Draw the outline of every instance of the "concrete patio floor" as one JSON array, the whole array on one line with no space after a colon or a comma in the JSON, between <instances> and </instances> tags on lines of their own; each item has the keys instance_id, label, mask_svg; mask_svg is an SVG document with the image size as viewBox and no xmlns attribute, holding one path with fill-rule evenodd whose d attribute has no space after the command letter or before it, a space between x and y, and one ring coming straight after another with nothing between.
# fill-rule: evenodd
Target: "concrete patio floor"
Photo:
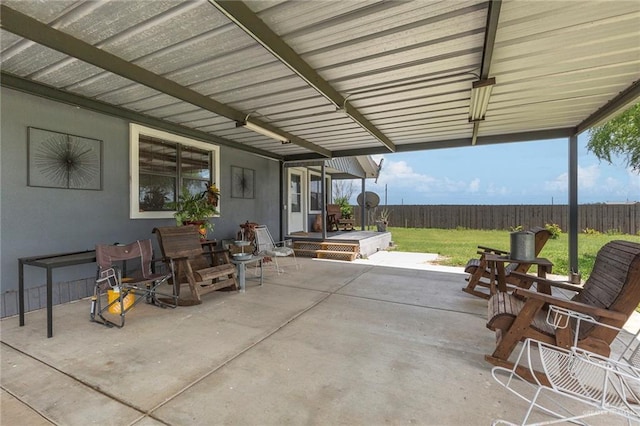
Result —
<instances>
[{"instance_id":1,"label":"concrete patio floor","mask_svg":"<svg viewBox=\"0 0 640 426\"><path fill-rule=\"evenodd\" d=\"M219 292L205 296L201 305L167 310L139 303L128 315L124 329L111 329L89 321L89 299L54 307L54 338L46 339L46 310L27 313L25 327L19 327L17 316L1 321L1 425L203 425L222 424L245 425L374 425L387 424L458 425L490 424L495 417L519 422L527 406L496 383L483 356L494 349L495 335L485 327L487 302L462 292L465 275L459 269L431 270L423 268L380 266L364 261L356 263L299 259L301 270L288 269L282 276L267 270L262 288L254 278L247 281L247 293ZM623 424L618 418L604 417L600 424Z\"/></svg>"}]
</instances>

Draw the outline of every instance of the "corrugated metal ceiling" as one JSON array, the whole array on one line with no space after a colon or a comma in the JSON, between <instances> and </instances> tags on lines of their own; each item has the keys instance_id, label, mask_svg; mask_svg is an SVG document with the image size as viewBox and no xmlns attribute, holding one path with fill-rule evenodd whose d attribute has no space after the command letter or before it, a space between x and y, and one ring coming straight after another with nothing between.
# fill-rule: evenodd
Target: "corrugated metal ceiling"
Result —
<instances>
[{"instance_id":1,"label":"corrugated metal ceiling","mask_svg":"<svg viewBox=\"0 0 640 426\"><path fill-rule=\"evenodd\" d=\"M106 103L118 107L124 117L182 126L192 136L285 160L404 151L569 136L630 104L640 98L640 1L477 1L249 1L245 2L207 1L55 1L4 0L2 4L1 57L2 85L71 101L81 99L83 106L103 110ZM496 79L484 122L468 122L471 82L489 77ZM287 145L235 125L246 117L288 137L293 143Z\"/></svg>"}]
</instances>

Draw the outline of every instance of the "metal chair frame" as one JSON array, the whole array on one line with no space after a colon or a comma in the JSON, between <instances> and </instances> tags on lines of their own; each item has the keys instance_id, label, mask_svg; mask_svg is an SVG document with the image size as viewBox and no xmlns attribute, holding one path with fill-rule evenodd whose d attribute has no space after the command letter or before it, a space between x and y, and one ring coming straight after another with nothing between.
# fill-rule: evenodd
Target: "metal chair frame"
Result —
<instances>
[{"instance_id":1,"label":"metal chair frame","mask_svg":"<svg viewBox=\"0 0 640 426\"><path fill-rule=\"evenodd\" d=\"M177 295L159 292L158 287L169 279L173 274L160 274L152 273L151 269L152 251L151 240L139 240L131 244L122 246L110 245L96 245L96 260L98 264L98 270L93 295L91 299L90 317L91 321L110 327L122 328L125 323L125 315L136 305L144 299L146 303L162 307L170 307L175 308L177 304ZM123 278L123 270L113 262L124 262L140 258L141 271L139 277ZM119 296L103 306L102 300L109 290L116 292ZM119 322L112 321L104 315L110 308L118 306L117 313L110 313L119 317ZM135 299L131 304L127 304L128 295L133 295ZM162 302L158 296L163 296Z\"/></svg>"},{"instance_id":2,"label":"metal chair frame","mask_svg":"<svg viewBox=\"0 0 640 426\"><path fill-rule=\"evenodd\" d=\"M563 422L574 422L585 425L584 419L601 415L612 414L625 418L629 422L640 422L640 366L637 362L640 345L634 344L640 332L636 334L617 360L602 356L577 347L580 324L586 322L620 330L612 326L604 324L587 315L555 306L550 306L546 322L556 328L565 328L570 327L574 329L574 343L571 348L565 349L529 338L525 340L513 368L497 366L492 369L493 378L508 390L530 404L521 425L553 424ZM578 414L571 412L554 396L561 395L591 407ZM540 422L527 423L535 407L556 419ZM534 379L532 384L517 372L522 367L526 368ZM493 424L517 424L503 420L495 420ZM551 394L552 398L546 398L541 403L544 394Z\"/></svg>"},{"instance_id":3,"label":"metal chair frame","mask_svg":"<svg viewBox=\"0 0 640 426\"><path fill-rule=\"evenodd\" d=\"M287 245L292 240L287 240L275 242L269 230L266 225L259 225L254 228L255 233L256 249L257 254L263 255L270 258L274 262L278 275L285 271L278 265L278 257L284 257L293 256L293 259L296 269L299 269L299 265L296 258L295 250Z\"/></svg>"}]
</instances>

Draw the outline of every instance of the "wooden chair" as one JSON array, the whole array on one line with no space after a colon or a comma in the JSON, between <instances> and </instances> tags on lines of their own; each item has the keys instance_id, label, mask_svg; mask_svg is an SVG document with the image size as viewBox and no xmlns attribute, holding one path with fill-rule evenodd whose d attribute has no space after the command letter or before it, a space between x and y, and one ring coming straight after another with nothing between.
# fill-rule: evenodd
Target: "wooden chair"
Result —
<instances>
[{"instance_id":1,"label":"wooden chair","mask_svg":"<svg viewBox=\"0 0 640 426\"><path fill-rule=\"evenodd\" d=\"M476 296L488 299L490 296L489 292L481 292L476 289L477 286L489 288L491 279L497 277L492 277L491 270L484 259L484 255L488 253L494 253L500 255L509 255L510 252L483 246L478 246L479 259L470 259L465 268L465 272L469 273L468 281L468 285L461 290ZM515 286L521 286L521 281L511 272L525 273L531 268L532 264L528 263L515 262L510 264L505 267L506 283ZM534 250L537 257L552 234L546 229L542 227L534 227L529 230L534 233L535 246Z\"/></svg>"},{"instance_id":2,"label":"wooden chair","mask_svg":"<svg viewBox=\"0 0 640 426\"><path fill-rule=\"evenodd\" d=\"M327 204L327 231L339 231L339 220L341 216L340 206L336 204Z\"/></svg>"},{"instance_id":3,"label":"wooden chair","mask_svg":"<svg viewBox=\"0 0 640 426\"><path fill-rule=\"evenodd\" d=\"M164 261L169 265L173 278L173 282L176 287L176 293L179 297L178 304L184 306L199 304L202 302L201 296L213 291L229 287L238 290L238 285L236 275L236 267L230 262L227 250L216 250L212 252L205 252L202 247L198 230L193 226L182 226L178 227L158 227L153 230L158 239ZM188 284L191 294L191 298L180 297L180 289L183 284ZM210 256L213 256L213 266L211 263Z\"/></svg>"},{"instance_id":4,"label":"wooden chair","mask_svg":"<svg viewBox=\"0 0 640 426\"><path fill-rule=\"evenodd\" d=\"M339 231L341 227L345 231L352 230L355 223L355 219L347 219L342 217L340 205L336 204L327 204L327 225L328 231Z\"/></svg>"},{"instance_id":5,"label":"wooden chair","mask_svg":"<svg viewBox=\"0 0 640 426\"><path fill-rule=\"evenodd\" d=\"M574 340L574 326L556 330L546 322L546 309L551 305L589 315L606 326L592 324L581 328L574 346L605 356L609 356L611 343L617 335L615 328L621 328L640 302L640 244L627 241L616 240L608 243L598 252L592 273L583 287L541 279L535 276L518 274L521 280L543 281L553 286L578 292L571 300L556 297L519 288L512 293L498 292L490 298L488 306L488 318L487 327L496 332L497 344L493 354L484 356L486 360L495 365L512 368L514 363L507 361L518 343L528 338L563 348L570 348ZM530 373L521 373L530 378Z\"/></svg>"}]
</instances>

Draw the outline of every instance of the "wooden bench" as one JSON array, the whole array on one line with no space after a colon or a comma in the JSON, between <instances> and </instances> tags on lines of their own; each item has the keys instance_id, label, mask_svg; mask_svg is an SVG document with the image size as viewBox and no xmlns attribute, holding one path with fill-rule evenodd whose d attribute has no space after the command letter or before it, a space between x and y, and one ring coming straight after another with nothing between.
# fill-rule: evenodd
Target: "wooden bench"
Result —
<instances>
[{"instance_id":1,"label":"wooden bench","mask_svg":"<svg viewBox=\"0 0 640 426\"><path fill-rule=\"evenodd\" d=\"M228 249L217 249L210 253L203 251L197 229L193 226L182 226L180 227L160 227L153 230L157 237L163 255L163 259L169 266L172 272L174 285L177 285L176 292L180 297L180 286L187 284L191 294L190 298L179 297L178 304L184 306L202 303L201 296L213 291L229 287L238 290L238 285L236 275L236 267L229 260ZM208 259L210 255L213 259L213 266Z\"/></svg>"}]
</instances>

